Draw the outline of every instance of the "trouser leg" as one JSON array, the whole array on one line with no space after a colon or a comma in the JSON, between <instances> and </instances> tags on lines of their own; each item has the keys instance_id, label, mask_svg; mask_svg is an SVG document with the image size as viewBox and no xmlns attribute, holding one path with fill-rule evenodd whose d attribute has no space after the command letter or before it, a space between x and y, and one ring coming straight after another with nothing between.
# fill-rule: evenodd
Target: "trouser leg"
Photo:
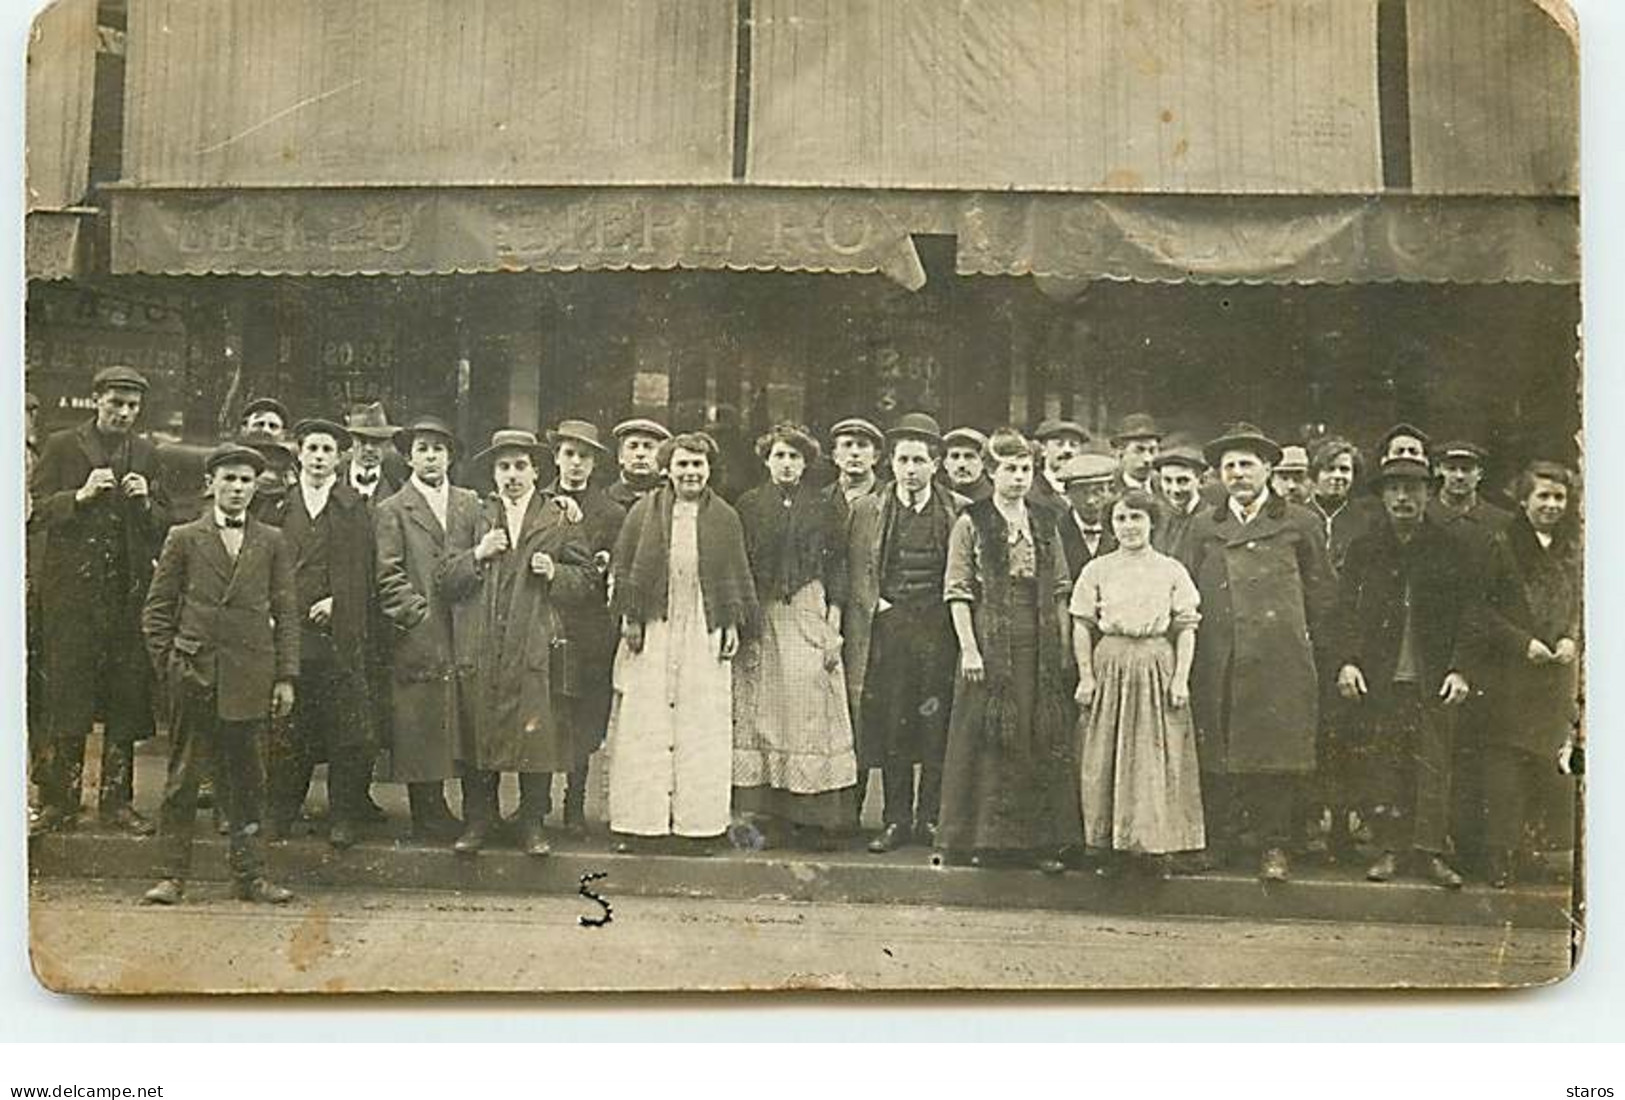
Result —
<instances>
[{"instance_id":1,"label":"trouser leg","mask_svg":"<svg viewBox=\"0 0 1625 1100\"><path fill-rule=\"evenodd\" d=\"M261 746L263 725L252 722L218 722L214 729L215 786L230 825L228 858L233 877L239 881L247 881L260 876L262 869L259 832L261 811L264 801L264 764Z\"/></svg>"},{"instance_id":2,"label":"trouser leg","mask_svg":"<svg viewBox=\"0 0 1625 1100\"><path fill-rule=\"evenodd\" d=\"M1492 855L1504 856L1527 848L1530 794L1534 780L1533 755L1516 748L1494 745L1486 747L1484 774L1486 841Z\"/></svg>"},{"instance_id":3,"label":"trouser leg","mask_svg":"<svg viewBox=\"0 0 1625 1100\"><path fill-rule=\"evenodd\" d=\"M542 823L552 811L552 800L553 772L521 772L519 776L520 800L519 815L522 822ZM566 797L566 810L568 815L569 801L569 792L567 788ZM575 773L571 772L572 780Z\"/></svg>"},{"instance_id":4,"label":"trouser leg","mask_svg":"<svg viewBox=\"0 0 1625 1100\"><path fill-rule=\"evenodd\" d=\"M1302 801L1303 779L1297 775L1257 774L1233 777L1232 795L1246 814L1258 836L1259 845L1264 848L1290 848L1293 836L1293 823L1297 820Z\"/></svg>"},{"instance_id":5,"label":"trouser leg","mask_svg":"<svg viewBox=\"0 0 1625 1100\"><path fill-rule=\"evenodd\" d=\"M471 825L477 824L489 827L497 823L498 811L498 799L500 772L471 769L461 778L465 821Z\"/></svg>"},{"instance_id":6,"label":"trouser leg","mask_svg":"<svg viewBox=\"0 0 1625 1100\"><path fill-rule=\"evenodd\" d=\"M267 779L268 796L266 811L274 825L285 827L300 816L314 770L314 759L307 738L309 723L300 715L290 720L275 720L271 723L267 739Z\"/></svg>"},{"instance_id":7,"label":"trouser leg","mask_svg":"<svg viewBox=\"0 0 1625 1100\"><path fill-rule=\"evenodd\" d=\"M372 764L370 753L363 749L346 747L330 749L327 785L330 817L334 822L358 822L362 816L362 810L370 791Z\"/></svg>"},{"instance_id":8,"label":"trouser leg","mask_svg":"<svg viewBox=\"0 0 1625 1100\"><path fill-rule=\"evenodd\" d=\"M912 828L914 820L914 778L915 766L912 760L898 753L888 753L882 772L883 788L883 820L886 825L897 825Z\"/></svg>"},{"instance_id":9,"label":"trouser leg","mask_svg":"<svg viewBox=\"0 0 1625 1100\"><path fill-rule=\"evenodd\" d=\"M1453 769L1454 713L1437 703L1417 698L1416 703L1416 734L1413 746L1413 772L1411 816L1412 822L1411 846L1418 851L1441 856L1447 849L1450 830L1451 787Z\"/></svg>"},{"instance_id":10,"label":"trouser leg","mask_svg":"<svg viewBox=\"0 0 1625 1100\"><path fill-rule=\"evenodd\" d=\"M161 860L164 877L184 880L189 872L192 843L197 806L197 792L201 777L209 772L215 741L213 723L207 716L197 714L204 708L200 705L180 708L183 712L171 729L172 745L159 821Z\"/></svg>"},{"instance_id":11,"label":"trouser leg","mask_svg":"<svg viewBox=\"0 0 1625 1100\"><path fill-rule=\"evenodd\" d=\"M941 758L933 760L926 760L921 767L916 818L920 823L934 825L938 822L941 798L943 771Z\"/></svg>"},{"instance_id":12,"label":"trouser leg","mask_svg":"<svg viewBox=\"0 0 1625 1100\"><path fill-rule=\"evenodd\" d=\"M77 813L81 809L79 795L88 730L58 731L45 747L40 794L42 804L70 814Z\"/></svg>"},{"instance_id":13,"label":"trouser leg","mask_svg":"<svg viewBox=\"0 0 1625 1100\"><path fill-rule=\"evenodd\" d=\"M566 824L585 824L585 807L589 777L589 763L583 763L569 772L566 785L564 813Z\"/></svg>"},{"instance_id":14,"label":"trouser leg","mask_svg":"<svg viewBox=\"0 0 1625 1100\"><path fill-rule=\"evenodd\" d=\"M105 817L131 805L133 798L134 743L125 739L111 737L104 731L101 748L101 770L98 795L98 810Z\"/></svg>"}]
</instances>

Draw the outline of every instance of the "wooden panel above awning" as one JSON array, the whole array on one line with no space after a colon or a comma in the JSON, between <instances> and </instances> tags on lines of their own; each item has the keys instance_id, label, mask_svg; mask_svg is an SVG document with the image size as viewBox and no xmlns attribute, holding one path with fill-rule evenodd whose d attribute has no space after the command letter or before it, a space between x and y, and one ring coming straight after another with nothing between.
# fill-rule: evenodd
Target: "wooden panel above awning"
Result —
<instances>
[{"instance_id":1,"label":"wooden panel above awning","mask_svg":"<svg viewBox=\"0 0 1625 1100\"><path fill-rule=\"evenodd\" d=\"M38 14L31 29L27 55L25 272L28 279L67 279L79 273L81 254L81 208L88 198L97 29L97 0L58 0Z\"/></svg>"},{"instance_id":2,"label":"wooden panel above awning","mask_svg":"<svg viewBox=\"0 0 1625 1100\"><path fill-rule=\"evenodd\" d=\"M912 242L913 233L956 236L959 273L1201 283L1500 282L1573 283L1579 273L1577 204L1568 199L1404 197L1115 196L720 187L714 188L423 188L111 190L114 273L327 275L590 270L771 270L886 275L914 289L926 280Z\"/></svg>"}]
</instances>

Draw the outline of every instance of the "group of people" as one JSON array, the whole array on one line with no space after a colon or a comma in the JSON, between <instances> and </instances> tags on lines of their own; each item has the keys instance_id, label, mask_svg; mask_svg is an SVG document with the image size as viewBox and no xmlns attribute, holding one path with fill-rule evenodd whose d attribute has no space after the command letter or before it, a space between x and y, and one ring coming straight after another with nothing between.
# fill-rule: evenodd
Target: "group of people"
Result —
<instances>
[{"instance_id":1,"label":"group of people","mask_svg":"<svg viewBox=\"0 0 1625 1100\"><path fill-rule=\"evenodd\" d=\"M1336 858L1361 858L1376 882L1411 873L1454 889L1468 866L1501 887L1532 866L1548 805L1576 757L1581 590L1575 477L1560 464L1529 463L1505 512L1481 497L1485 451L1401 424L1385 436L1368 474L1359 448L1337 437L1286 448L1244 423L1197 448L1134 413L1104 442L1071 420L985 433L909 412L886 429L854 416L829 429L830 484L815 476L825 448L806 428L781 422L758 440L762 482L730 503L713 488L719 450L711 437L635 417L615 426L607 443L594 423L566 419L544 437L507 427L471 456L446 422L430 415L392 426L378 404L297 422L271 398L249 403L241 436L207 454L204 514L172 527L156 453L134 430L148 383L129 367L96 376L94 421L49 437L32 471L33 615L39 627L38 830L72 827L88 730L103 721L101 820L136 834L154 830L131 806L131 744L152 732L155 693L167 709L172 753L158 830L167 869L145 900L168 905L183 899L200 789L212 784L240 897L277 903L292 895L264 875L261 838L285 835L302 813L316 763L328 762L329 843L343 849L377 816L373 782L405 783L414 835L472 855L509 830L529 855L548 855L550 829L584 830L588 760L602 747L610 828L619 849L709 849L723 837L755 847L838 848L859 830L872 769L882 772L877 854L918 843L954 863L1170 874L1249 859L1265 881L1284 881L1311 834ZM518 804L506 820L498 805L502 773L517 774ZM562 821L550 826L557 773L565 775ZM445 798L450 779L461 783L461 819Z\"/></svg>"}]
</instances>

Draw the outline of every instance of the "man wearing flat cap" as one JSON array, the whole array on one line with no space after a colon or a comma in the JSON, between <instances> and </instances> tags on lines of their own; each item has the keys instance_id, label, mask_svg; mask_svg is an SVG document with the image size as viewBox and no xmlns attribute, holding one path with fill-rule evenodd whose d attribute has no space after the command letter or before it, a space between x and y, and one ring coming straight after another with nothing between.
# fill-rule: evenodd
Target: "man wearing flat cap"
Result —
<instances>
[{"instance_id":1,"label":"man wearing flat cap","mask_svg":"<svg viewBox=\"0 0 1625 1100\"><path fill-rule=\"evenodd\" d=\"M1388 430L1382 438L1378 448L1379 464L1395 458L1401 458L1426 464L1429 460L1428 448L1431 442L1428 435L1420 428L1402 421Z\"/></svg>"},{"instance_id":2,"label":"man wearing flat cap","mask_svg":"<svg viewBox=\"0 0 1625 1100\"><path fill-rule=\"evenodd\" d=\"M987 442L987 435L972 427L958 427L944 434L943 483L948 489L966 497L973 502L985 499L992 494L992 483L985 471L984 449Z\"/></svg>"},{"instance_id":3,"label":"man wearing flat cap","mask_svg":"<svg viewBox=\"0 0 1625 1100\"><path fill-rule=\"evenodd\" d=\"M132 807L134 742L152 736L152 668L144 656L138 622L156 554L168 524L168 502L161 483L159 458L152 444L134 433L148 388L147 380L131 367L115 366L101 370L92 382L95 417L80 426L52 434L46 441L32 476L33 524L42 539L37 572L45 734L37 780L42 803L35 829L71 828L78 816L85 741L98 716L103 722L99 815L102 823L142 836L153 829Z\"/></svg>"},{"instance_id":4,"label":"man wearing flat cap","mask_svg":"<svg viewBox=\"0 0 1625 1100\"><path fill-rule=\"evenodd\" d=\"M1160 452L1152 465L1160 486L1160 496L1166 506L1153 535L1153 547L1178 561L1190 571L1193 564L1191 532L1204 503L1201 497L1201 480L1208 468L1199 448L1186 444L1176 444Z\"/></svg>"},{"instance_id":5,"label":"man wearing flat cap","mask_svg":"<svg viewBox=\"0 0 1625 1100\"><path fill-rule=\"evenodd\" d=\"M462 830L445 801L444 781L461 774L473 729L474 699L469 687L476 658L480 610L476 565L496 556L495 537L483 543L479 536L481 504L477 493L449 484L449 469L459 445L452 430L439 417L416 417L398 433L395 443L413 471L404 486L375 510L378 597L382 612L392 625L392 714L390 779L407 784L414 836L421 840L453 840ZM475 793L473 784L466 784L465 801Z\"/></svg>"},{"instance_id":6,"label":"man wearing flat cap","mask_svg":"<svg viewBox=\"0 0 1625 1100\"><path fill-rule=\"evenodd\" d=\"M1314 497L1313 485L1310 479L1308 451L1302 445L1287 445L1282 448L1282 456L1271 472L1270 487L1273 492L1290 503L1308 506Z\"/></svg>"},{"instance_id":7,"label":"man wearing flat cap","mask_svg":"<svg viewBox=\"0 0 1625 1100\"><path fill-rule=\"evenodd\" d=\"M672 438L670 430L656 420L638 417L622 421L613 427L612 434L616 442L620 478L606 489L609 499L628 511L635 503L663 485L665 481L658 464L658 456L663 445Z\"/></svg>"},{"instance_id":8,"label":"man wearing flat cap","mask_svg":"<svg viewBox=\"0 0 1625 1100\"><path fill-rule=\"evenodd\" d=\"M885 437L877 426L864 418L850 417L837 422L831 429L830 457L838 472L838 479L825 493L831 497L838 494L848 506L878 491L881 485L876 469L885 444Z\"/></svg>"},{"instance_id":9,"label":"man wearing flat cap","mask_svg":"<svg viewBox=\"0 0 1625 1100\"><path fill-rule=\"evenodd\" d=\"M166 538L142 613L141 628L153 667L163 670L168 689L173 744L161 814L162 878L142 898L148 904L174 905L182 900L189 871L199 785L204 767L213 773L215 796L229 826L229 864L238 900L285 904L293 895L263 877L259 831L263 794L261 743L268 717L287 718L295 703L295 680L300 671L301 610L295 585L293 557L281 532L251 517L248 510L264 460L257 450L229 442L213 450L204 462L211 505L200 518L175 528Z\"/></svg>"},{"instance_id":10,"label":"man wearing flat cap","mask_svg":"<svg viewBox=\"0 0 1625 1100\"><path fill-rule=\"evenodd\" d=\"M1366 878L1384 883L1411 869L1440 887L1461 887L1462 877L1445 860L1450 828L1453 717L1471 693L1466 671L1476 660L1469 620L1479 581L1463 567L1451 536L1427 520L1431 472L1425 461L1392 457L1383 462L1376 478L1386 521L1353 541L1339 580L1340 596L1331 636L1338 691L1349 713L1342 731L1349 753L1354 802L1372 830L1379 853Z\"/></svg>"},{"instance_id":11,"label":"man wearing flat cap","mask_svg":"<svg viewBox=\"0 0 1625 1100\"><path fill-rule=\"evenodd\" d=\"M1089 440L1089 433L1082 425L1070 420L1049 419L1040 423L1033 433L1033 439L1042 449L1040 468L1028 496L1029 501L1036 502L1052 509L1058 519L1064 519L1068 505L1060 472L1061 468L1084 449Z\"/></svg>"},{"instance_id":12,"label":"man wearing flat cap","mask_svg":"<svg viewBox=\"0 0 1625 1100\"><path fill-rule=\"evenodd\" d=\"M598 462L609 457L596 425L586 421L566 419L547 435L557 475L545 492L574 500L582 514L580 532L591 554L598 580L588 589L555 593L555 604L560 612L562 634L570 650L579 691L572 701L573 742L578 756L569 770L564 806L564 830L574 833L586 830L585 808L590 756L603 746L613 699L612 666L619 633L608 609L606 589L612 551L628 510L590 482Z\"/></svg>"},{"instance_id":13,"label":"man wearing flat cap","mask_svg":"<svg viewBox=\"0 0 1625 1100\"><path fill-rule=\"evenodd\" d=\"M1260 877L1271 882L1289 878L1288 844L1298 822L1304 783L1315 770L1319 683L1311 636L1323 627L1337 594L1319 528L1311 513L1268 492L1269 467L1280 458L1280 447L1251 424L1234 425L1206 446L1203 458L1218 471L1229 496L1224 504L1199 514L1192 531L1192 572L1201 595L1203 622L1197 641L1192 692L1210 842L1224 851L1249 827L1261 841Z\"/></svg>"},{"instance_id":14,"label":"man wearing flat cap","mask_svg":"<svg viewBox=\"0 0 1625 1100\"><path fill-rule=\"evenodd\" d=\"M1118 460L1110 454L1086 449L1060 466L1059 477L1065 489L1067 508L1058 518L1060 534L1069 574L1074 584L1088 562L1116 550L1117 543L1109 522L1111 507L1119 492L1120 468Z\"/></svg>"},{"instance_id":15,"label":"man wearing flat cap","mask_svg":"<svg viewBox=\"0 0 1625 1100\"><path fill-rule=\"evenodd\" d=\"M373 642L375 552L371 520L365 501L336 475L341 455L351 444L349 433L331 420L306 419L292 427L301 473L288 495L280 526L293 558L301 628L300 699L290 722L273 726L268 763L267 833L284 837L302 812L316 762L326 760L330 844L341 849L354 844L358 827L371 815L369 794L376 746L367 657Z\"/></svg>"},{"instance_id":16,"label":"man wearing flat cap","mask_svg":"<svg viewBox=\"0 0 1625 1100\"><path fill-rule=\"evenodd\" d=\"M288 409L281 401L271 397L257 397L249 401L244 407L239 430L244 433L263 433L280 440L287 438L287 429L291 419Z\"/></svg>"},{"instance_id":17,"label":"man wearing flat cap","mask_svg":"<svg viewBox=\"0 0 1625 1100\"><path fill-rule=\"evenodd\" d=\"M884 491L862 497L854 504L848 529L850 602L843 625L845 669L857 740L860 792L872 768L881 767L884 787L883 830L870 844L870 851L885 852L912 842L933 846L941 795L942 769L958 652L948 608L943 599L949 532L968 499L934 484L943 439L935 419L922 412L903 415L890 431L892 484ZM915 787L915 765L920 767L919 788Z\"/></svg>"},{"instance_id":18,"label":"man wearing flat cap","mask_svg":"<svg viewBox=\"0 0 1625 1100\"><path fill-rule=\"evenodd\" d=\"M1132 488L1146 490L1156 496L1160 495L1153 468L1164 434L1154 418L1144 412L1131 412L1121 419L1111 438L1111 443L1120 465L1117 481L1117 495Z\"/></svg>"}]
</instances>

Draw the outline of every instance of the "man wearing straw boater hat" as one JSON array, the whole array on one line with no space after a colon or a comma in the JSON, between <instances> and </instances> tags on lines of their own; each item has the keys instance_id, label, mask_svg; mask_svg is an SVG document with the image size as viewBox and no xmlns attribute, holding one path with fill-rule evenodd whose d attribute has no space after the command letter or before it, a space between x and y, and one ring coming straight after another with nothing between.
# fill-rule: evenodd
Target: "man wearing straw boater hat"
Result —
<instances>
[{"instance_id":1,"label":"man wearing straw boater hat","mask_svg":"<svg viewBox=\"0 0 1625 1100\"><path fill-rule=\"evenodd\" d=\"M149 835L154 828L132 808L134 743L153 735L152 670L142 651L139 618L157 552L169 520L157 451L134 432L148 389L147 379L129 366L111 366L97 373L92 384L93 418L49 436L34 467L31 487L34 536L44 540L36 564L45 729L36 778L42 802L35 831L70 828L77 822L85 741L98 718L103 724L99 816L103 823L137 835Z\"/></svg>"},{"instance_id":2,"label":"man wearing straw boater hat","mask_svg":"<svg viewBox=\"0 0 1625 1100\"><path fill-rule=\"evenodd\" d=\"M1231 847L1247 824L1261 841L1260 878L1285 882L1290 872L1287 847L1297 821L1302 788L1315 769L1319 686L1311 635L1322 629L1337 594L1320 529L1311 513L1268 492L1269 467L1281 457L1280 447L1256 427L1240 422L1204 448L1206 463L1217 469L1228 495L1224 503L1199 516L1192 532L1192 574L1200 590L1203 620L1197 641L1192 699L1195 708L1210 846Z\"/></svg>"},{"instance_id":3,"label":"man wearing straw boater hat","mask_svg":"<svg viewBox=\"0 0 1625 1100\"><path fill-rule=\"evenodd\" d=\"M371 817L369 792L376 746L367 657L372 641L376 563L371 519L365 501L336 475L340 457L352 444L348 431L330 420L316 418L299 421L292 430L301 470L283 509L281 529L293 557L301 628L300 693L291 723L275 725L269 747L266 832L284 837L301 814L316 762L327 760L329 842L339 850L354 844L359 824Z\"/></svg>"},{"instance_id":4,"label":"man wearing straw boater hat","mask_svg":"<svg viewBox=\"0 0 1625 1100\"><path fill-rule=\"evenodd\" d=\"M571 766L565 795L564 828L575 833L586 829L585 808L589 758L603 745L613 697L612 668L618 633L607 606L606 589L612 548L628 512L590 481L598 463L609 456L596 424L567 418L546 436L553 453L556 477L546 491L573 499L582 511L582 531L599 579L588 592L558 592L555 602L577 675L579 693L573 700L573 739L578 759Z\"/></svg>"},{"instance_id":5,"label":"man wearing straw boater hat","mask_svg":"<svg viewBox=\"0 0 1625 1100\"><path fill-rule=\"evenodd\" d=\"M567 596L582 604L602 593L601 581L584 538L580 510L572 500L537 490L543 444L527 429L503 429L494 433L489 446L471 459L471 468L490 477L496 488L481 512L471 564L480 612L470 686L473 696L472 736L465 736L464 810L466 826L453 849L469 855L482 849L499 819L498 791L501 772L517 772L521 796L517 816L521 850L538 858L551 852L543 824L550 811L553 772L567 772L576 765L570 700L576 693L568 642L562 634L556 600ZM452 574L463 574L461 554Z\"/></svg>"},{"instance_id":6,"label":"man wearing straw boater hat","mask_svg":"<svg viewBox=\"0 0 1625 1100\"><path fill-rule=\"evenodd\" d=\"M393 626L392 681L391 779L407 784L414 834L420 840L450 840L459 835L460 825L445 801L444 781L460 774L473 721L473 697L470 690L481 606L478 599L480 566L498 552L494 531L490 540L480 540L481 504L477 493L449 484L449 468L460 447L451 429L436 416L416 417L397 434L395 443L412 471L404 487L376 508L377 584L381 610ZM465 785L465 803L474 789Z\"/></svg>"},{"instance_id":7,"label":"man wearing straw boater hat","mask_svg":"<svg viewBox=\"0 0 1625 1100\"><path fill-rule=\"evenodd\" d=\"M635 417L616 424L612 431L617 447L617 459L620 471L619 478L606 491L611 500L628 510L638 501L663 485L666 481L658 465L658 457L663 445L672 438L670 429L651 418Z\"/></svg>"}]
</instances>

